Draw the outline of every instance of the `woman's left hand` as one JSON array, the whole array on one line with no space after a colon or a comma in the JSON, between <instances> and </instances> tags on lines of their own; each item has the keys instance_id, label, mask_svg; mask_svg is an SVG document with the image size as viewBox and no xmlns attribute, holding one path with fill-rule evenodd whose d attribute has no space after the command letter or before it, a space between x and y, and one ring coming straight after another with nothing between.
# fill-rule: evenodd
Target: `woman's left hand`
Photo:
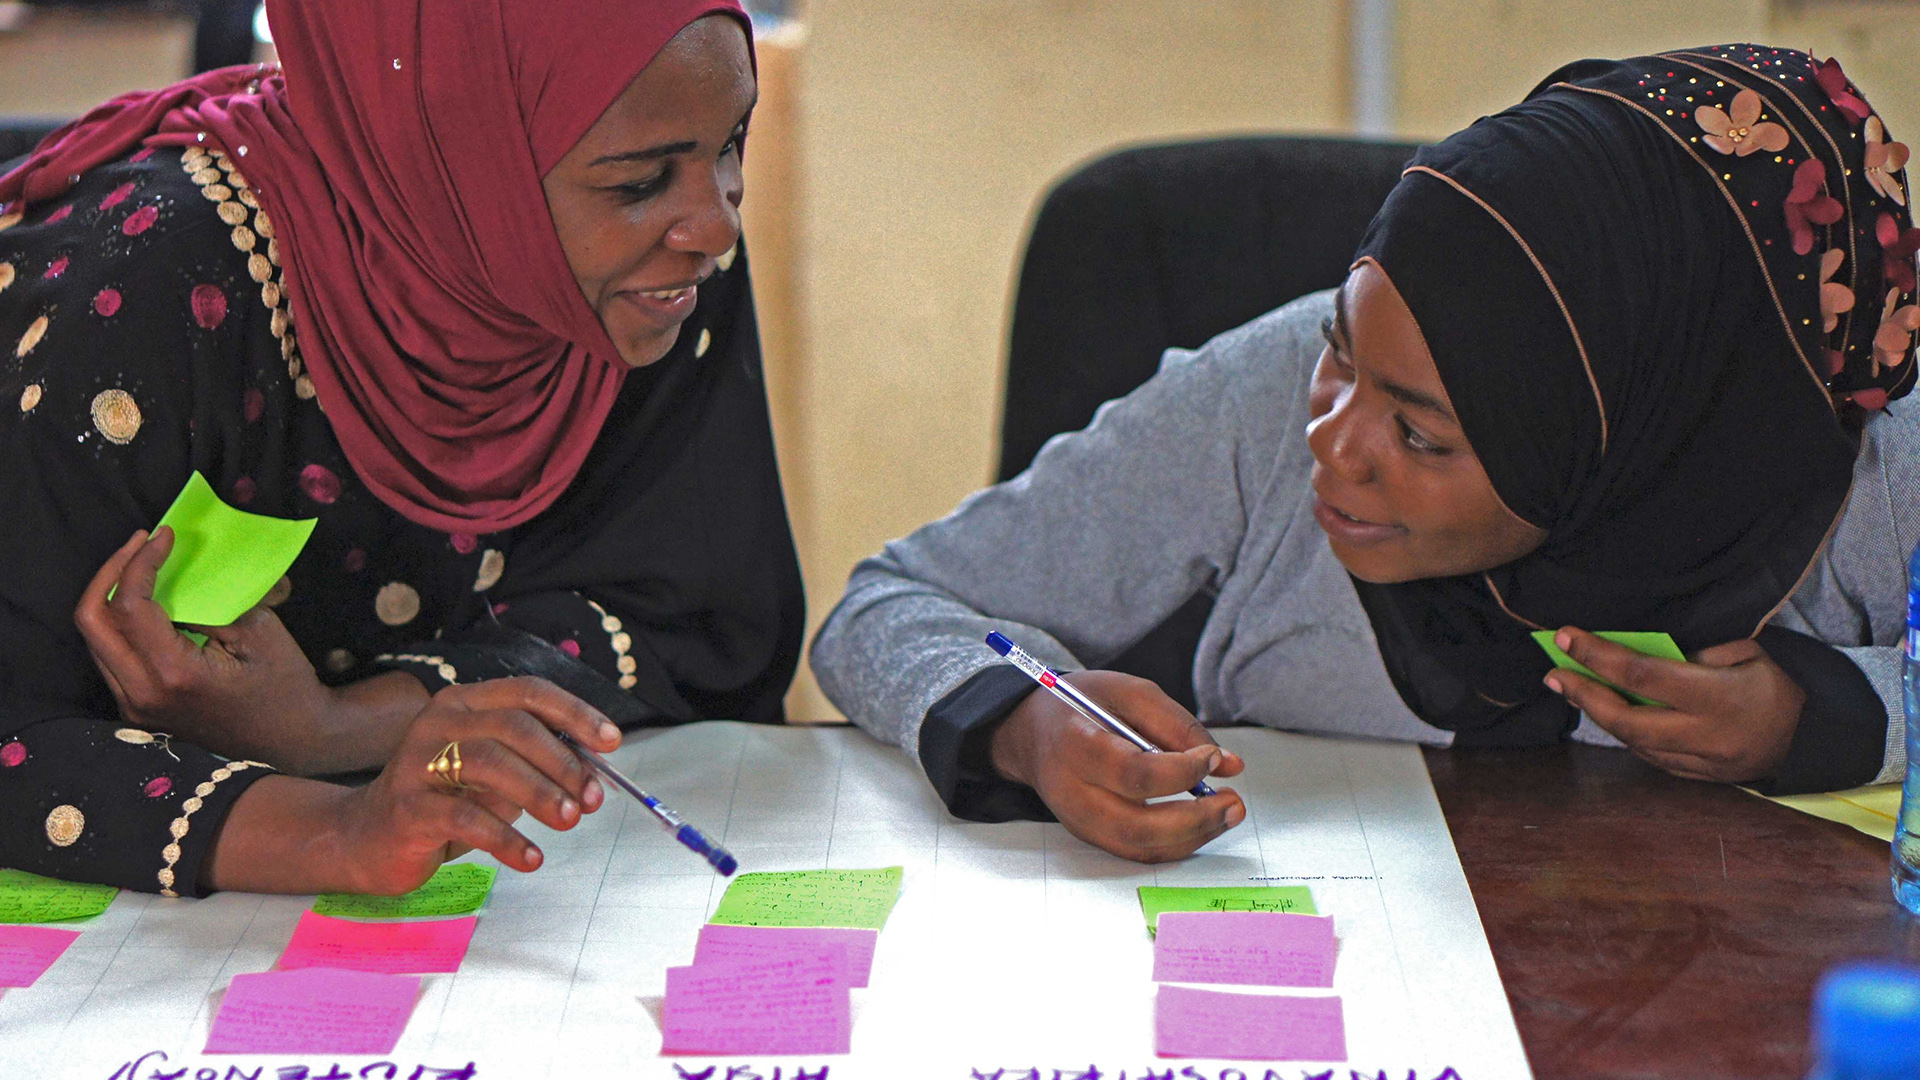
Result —
<instances>
[{"instance_id":1,"label":"woman's left hand","mask_svg":"<svg viewBox=\"0 0 1920 1080\"><path fill-rule=\"evenodd\" d=\"M1548 674L1545 683L1642 758L1675 775L1693 779L1740 783L1766 778L1784 761L1805 702L1805 692L1754 640L1744 639L1704 649L1687 663L1648 656L1568 626L1556 632L1556 644L1572 658L1614 684L1669 707L1639 706L1601 683L1566 669Z\"/></svg>"},{"instance_id":2,"label":"woman's left hand","mask_svg":"<svg viewBox=\"0 0 1920 1080\"><path fill-rule=\"evenodd\" d=\"M170 733L227 756L257 758L297 770L308 744L322 741L329 715L338 707L335 692L320 682L310 662L271 610L257 606L226 627L193 627L210 639L200 648L183 637L153 596L158 572L174 546L171 529L161 529L151 536L139 531L106 562L83 591L74 618L127 723Z\"/></svg>"}]
</instances>

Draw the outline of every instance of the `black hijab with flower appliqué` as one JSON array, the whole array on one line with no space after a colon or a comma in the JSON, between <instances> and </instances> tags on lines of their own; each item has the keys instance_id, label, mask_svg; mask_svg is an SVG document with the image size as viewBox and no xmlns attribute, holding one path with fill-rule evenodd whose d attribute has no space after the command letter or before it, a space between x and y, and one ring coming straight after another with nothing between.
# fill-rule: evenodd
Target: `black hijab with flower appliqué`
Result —
<instances>
[{"instance_id":1,"label":"black hijab with flower appliqu\u00e9","mask_svg":"<svg viewBox=\"0 0 1920 1080\"><path fill-rule=\"evenodd\" d=\"M1835 525L1849 492L1864 419L1911 388L1916 248L1902 170L1907 155L1835 64L1791 51L1738 44L1618 61L1579 61L1551 75L1523 102L1420 152L1372 224L1359 253L1390 276L1420 326L1467 437L1505 506L1548 536L1537 552L1482 575L1384 585L1355 581L1391 678L1413 712L1470 745L1551 742L1569 733L1578 715L1541 685L1550 663L1527 634L1534 628L1667 631L1687 653L1756 634L1800 582Z\"/></svg>"}]
</instances>

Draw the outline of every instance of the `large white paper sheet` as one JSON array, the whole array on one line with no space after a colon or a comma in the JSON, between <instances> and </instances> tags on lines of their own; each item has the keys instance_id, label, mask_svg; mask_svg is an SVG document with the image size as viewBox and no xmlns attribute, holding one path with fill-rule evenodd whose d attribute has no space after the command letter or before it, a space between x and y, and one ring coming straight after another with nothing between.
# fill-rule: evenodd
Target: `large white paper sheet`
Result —
<instances>
[{"instance_id":1,"label":"large white paper sheet","mask_svg":"<svg viewBox=\"0 0 1920 1080\"><path fill-rule=\"evenodd\" d=\"M870 988L854 991L853 1054L805 1059L671 1059L658 1055L665 968L691 962L698 930L725 886L629 800L617 797L570 834L523 824L548 857L534 876L503 870L458 974L425 976L425 990L398 1048L386 1058L250 1058L200 1054L219 996L233 975L269 969L312 898L223 894L194 902L123 893L34 987L0 997L0 1077L316 1080L323 1077L444 1077L514 1078L629 1077L644 1080L1081 1080L1291 1080L1307 1077L1524 1080L1530 1076L1501 982L1417 748L1238 728L1218 733L1249 765L1233 783L1249 801L1249 820L1186 862L1149 868L1105 855L1049 823L967 824L947 817L912 761L850 729L709 723L634 735L612 760L731 849L746 870L905 866L903 895L879 939ZM1152 951L1134 891L1137 885L1307 884L1341 937L1335 992L1344 998L1350 1062L1330 1064L1186 1061L1154 1057Z\"/></svg>"}]
</instances>

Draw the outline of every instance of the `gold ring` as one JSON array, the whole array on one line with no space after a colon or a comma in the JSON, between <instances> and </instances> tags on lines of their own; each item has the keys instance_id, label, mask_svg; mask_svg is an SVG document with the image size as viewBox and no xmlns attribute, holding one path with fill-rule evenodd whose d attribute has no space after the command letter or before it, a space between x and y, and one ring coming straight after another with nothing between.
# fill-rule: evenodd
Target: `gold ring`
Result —
<instances>
[{"instance_id":1,"label":"gold ring","mask_svg":"<svg viewBox=\"0 0 1920 1080\"><path fill-rule=\"evenodd\" d=\"M430 761L426 767L429 773L447 785L452 792L461 793L470 787L462 782L462 762L458 742L451 742Z\"/></svg>"}]
</instances>

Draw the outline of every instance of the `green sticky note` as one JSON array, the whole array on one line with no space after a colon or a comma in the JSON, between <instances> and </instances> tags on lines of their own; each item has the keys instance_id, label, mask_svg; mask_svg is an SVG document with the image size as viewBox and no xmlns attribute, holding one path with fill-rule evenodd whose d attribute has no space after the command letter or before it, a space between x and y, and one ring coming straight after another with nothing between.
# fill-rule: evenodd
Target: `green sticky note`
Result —
<instances>
[{"instance_id":1,"label":"green sticky note","mask_svg":"<svg viewBox=\"0 0 1920 1080\"><path fill-rule=\"evenodd\" d=\"M1138 890L1140 903L1150 935L1157 934L1157 918L1164 912L1272 912L1318 915L1309 888L1302 886L1224 887L1175 887L1141 886Z\"/></svg>"},{"instance_id":2,"label":"green sticky note","mask_svg":"<svg viewBox=\"0 0 1920 1080\"><path fill-rule=\"evenodd\" d=\"M321 894L311 908L316 914L361 918L412 918L465 915L481 908L494 884L497 870L490 866L463 863L443 865L419 888L399 896L387 897L352 894Z\"/></svg>"},{"instance_id":3,"label":"green sticky note","mask_svg":"<svg viewBox=\"0 0 1920 1080\"><path fill-rule=\"evenodd\" d=\"M239 511L221 501L203 476L196 470L157 526L170 526L175 532L175 546L156 578L155 598L174 622L223 627L260 602L291 566L312 533L318 519L287 520Z\"/></svg>"},{"instance_id":4,"label":"green sticky note","mask_svg":"<svg viewBox=\"0 0 1920 1080\"><path fill-rule=\"evenodd\" d=\"M105 911L120 890L112 886L56 880L13 869L0 869L0 923L11 924L52 922L94 917Z\"/></svg>"},{"instance_id":5,"label":"green sticky note","mask_svg":"<svg viewBox=\"0 0 1920 1080\"><path fill-rule=\"evenodd\" d=\"M897 866L879 869L744 873L733 879L710 921L716 924L753 926L881 929L898 898L904 870Z\"/></svg>"},{"instance_id":6,"label":"green sticky note","mask_svg":"<svg viewBox=\"0 0 1920 1080\"><path fill-rule=\"evenodd\" d=\"M1616 643L1643 654L1659 658L1685 662L1686 658L1669 634L1657 632L1595 631L1594 636ZM1532 637L1549 656L1557 668L1573 671L1602 683L1640 706L1666 707L1664 703L1628 691L1601 677L1560 650L1554 640L1556 631L1542 630L1532 632Z\"/></svg>"}]
</instances>

